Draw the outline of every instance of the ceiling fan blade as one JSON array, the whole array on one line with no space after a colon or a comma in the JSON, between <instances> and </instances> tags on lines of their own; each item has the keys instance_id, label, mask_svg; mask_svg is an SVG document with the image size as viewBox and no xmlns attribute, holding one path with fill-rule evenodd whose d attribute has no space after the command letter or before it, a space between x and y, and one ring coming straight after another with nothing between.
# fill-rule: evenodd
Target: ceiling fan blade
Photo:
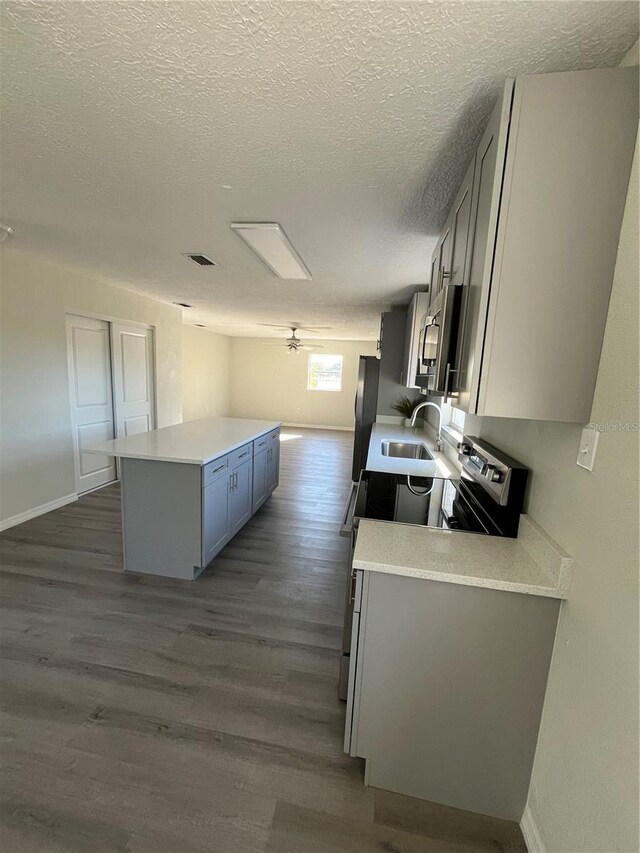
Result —
<instances>
[{"instance_id":1,"label":"ceiling fan blade","mask_svg":"<svg viewBox=\"0 0 640 853\"><path fill-rule=\"evenodd\" d=\"M259 323L260 326L273 328L285 330L290 330L294 328L298 331L300 330L305 331L309 331L314 332L318 331L329 330L333 328L329 326L319 326L311 327L301 326L294 324L285 325L281 325L266 323Z\"/></svg>"},{"instance_id":2,"label":"ceiling fan blade","mask_svg":"<svg viewBox=\"0 0 640 853\"><path fill-rule=\"evenodd\" d=\"M318 332L332 329L335 327L327 326L318 326L312 327L300 326L295 328L298 330L313 332Z\"/></svg>"},{"instance_id":3,"label":"ceiling fan blade","mask_svg":"<svg viewBox=\"0 0 640 853\"><path fill-rule=\"evenodd\" d=\"M293 325L285 325L265 323L260 323L256 325L272 328L284 330L290 330L295 327Z\"/></svg>"}]
</instances>

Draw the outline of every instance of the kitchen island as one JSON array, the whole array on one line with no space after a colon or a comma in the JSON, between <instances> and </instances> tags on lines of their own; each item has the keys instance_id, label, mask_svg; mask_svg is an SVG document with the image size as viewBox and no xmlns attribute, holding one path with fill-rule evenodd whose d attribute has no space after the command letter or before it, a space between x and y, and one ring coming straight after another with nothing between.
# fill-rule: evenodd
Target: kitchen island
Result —
<instances>
[{"instance_id":1,"label":"kitchen island","mask_svg":"<svg viewBox=\"0 0 640 853\"><path fill-rule=\"evenodd\" d=\"M119 459L122 494L123 557L125 570L188 580L194 580L272 494L278 484L280 422L229 418L206 418L100 443L87 449L88 453L111 455Z\"/></svg>"}]
</instances>

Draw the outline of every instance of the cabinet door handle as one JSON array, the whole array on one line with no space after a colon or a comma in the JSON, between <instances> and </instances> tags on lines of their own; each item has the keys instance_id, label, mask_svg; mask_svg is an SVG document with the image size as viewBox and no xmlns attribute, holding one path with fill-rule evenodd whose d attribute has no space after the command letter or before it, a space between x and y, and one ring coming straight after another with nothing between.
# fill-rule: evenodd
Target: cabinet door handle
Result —
<instances>
[{"instance_id":1,"label":"cabinet door handle","mask_svg":"<svg viewBox=\"0 0 640 853\"><path fill-rule=\"evenodd\" d=\"M357 582L357 577L356 570L352 570L351 577L350 603L355 603L356 592Z\"/></svg>"},{"instance_id":2,"label":"cabinet door handle","mask_svg":"<svg viewBox=\"0 0 640 853\"><path fill-rule=\"evenodd\" d=\"M249 453L248 449L247 451L244 452L237 458L240 459L248 455Z\"/></svg>"},{"instance_id":3,"label":"cabinet door handle","mask_svg":"<svg viewBox=\"0 0 640 853\"><path fill-rule=\"evenodd\" d=\"M212 471L212 473L216 473L226 467L226 463L219 466Z\"/></svg>"},{"instance_id":4,"label":"cabinet door handle","mask_svg":"<svg viewBox=\"0 0 640 853\"><path fill-rule=\"evenodd\" d=\"M453 395L453 389L452 384L450 381L453 375L458 373L458 370L451 368L451 364L448 362L445 370L444 391L444 397L446 398Z\"/></svg>"}]
</instances>

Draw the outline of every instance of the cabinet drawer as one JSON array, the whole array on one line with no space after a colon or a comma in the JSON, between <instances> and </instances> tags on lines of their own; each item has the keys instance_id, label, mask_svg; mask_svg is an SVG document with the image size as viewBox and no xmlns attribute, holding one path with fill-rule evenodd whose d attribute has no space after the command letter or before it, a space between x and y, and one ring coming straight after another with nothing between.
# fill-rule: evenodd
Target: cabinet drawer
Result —
<instances>
[{"instance_id":1,"label":"cabinet drawer","mask_svg":"<svg viewBox=\"0 0 640 853\"><path fill-rule=\"evenodd\" d=\"M253 451L254 455L255 455L265 450L269 445L269 436L270 435L266 434L261 436L257 439L253 441Z\"/></svg>"},{"instance_id":2,"label":"cabinet drawer","mask_svg":"<svg viewBox=\"0 0 640 853\"><path fill-rule=\"evenodd\" d=\"M269 445L271 445L279 441L280 429L278 428L267 434L267 438Z\"/></svg>"},{"instance_id":3,"label":"cabinet drawer","mask_svg":"<svg viewBox=\"0 0 640 853\"><path fill-rule=\"evenodd\" d=\"M233 469L238 466L249 460L253 457L253 444L250 442L242 446L228 455L229 463L229 467Z\"/></svg>"},{"instance_id":4,"label":"cabinet drawer","mask_svg":"<svg viewBox=\"0 0 640 853\"><path fill-rule=\"evenodd\" d=\"M205 487L212 483L221 477L227 474L229 467L229 456L223 456L205 465L203 471L203 487Z\"/></svg>"}]
</instances>

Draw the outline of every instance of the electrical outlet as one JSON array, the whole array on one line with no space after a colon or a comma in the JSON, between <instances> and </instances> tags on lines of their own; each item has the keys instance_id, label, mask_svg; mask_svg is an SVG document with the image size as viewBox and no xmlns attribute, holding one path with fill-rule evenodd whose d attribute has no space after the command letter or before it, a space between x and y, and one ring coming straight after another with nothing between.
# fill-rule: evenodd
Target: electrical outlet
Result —
<instances>
[{"instance_id":1,"label":"electrical outlet","mask_svg":"<svg viewBox=\"0 0 640 853\"><path fill-rule=\"evenodd\" d=\"M593 470L599 436L599 431L594 429L584 428L582 432L577 461L578 465L590 471Z\"/></svg>"}]
</instances>

